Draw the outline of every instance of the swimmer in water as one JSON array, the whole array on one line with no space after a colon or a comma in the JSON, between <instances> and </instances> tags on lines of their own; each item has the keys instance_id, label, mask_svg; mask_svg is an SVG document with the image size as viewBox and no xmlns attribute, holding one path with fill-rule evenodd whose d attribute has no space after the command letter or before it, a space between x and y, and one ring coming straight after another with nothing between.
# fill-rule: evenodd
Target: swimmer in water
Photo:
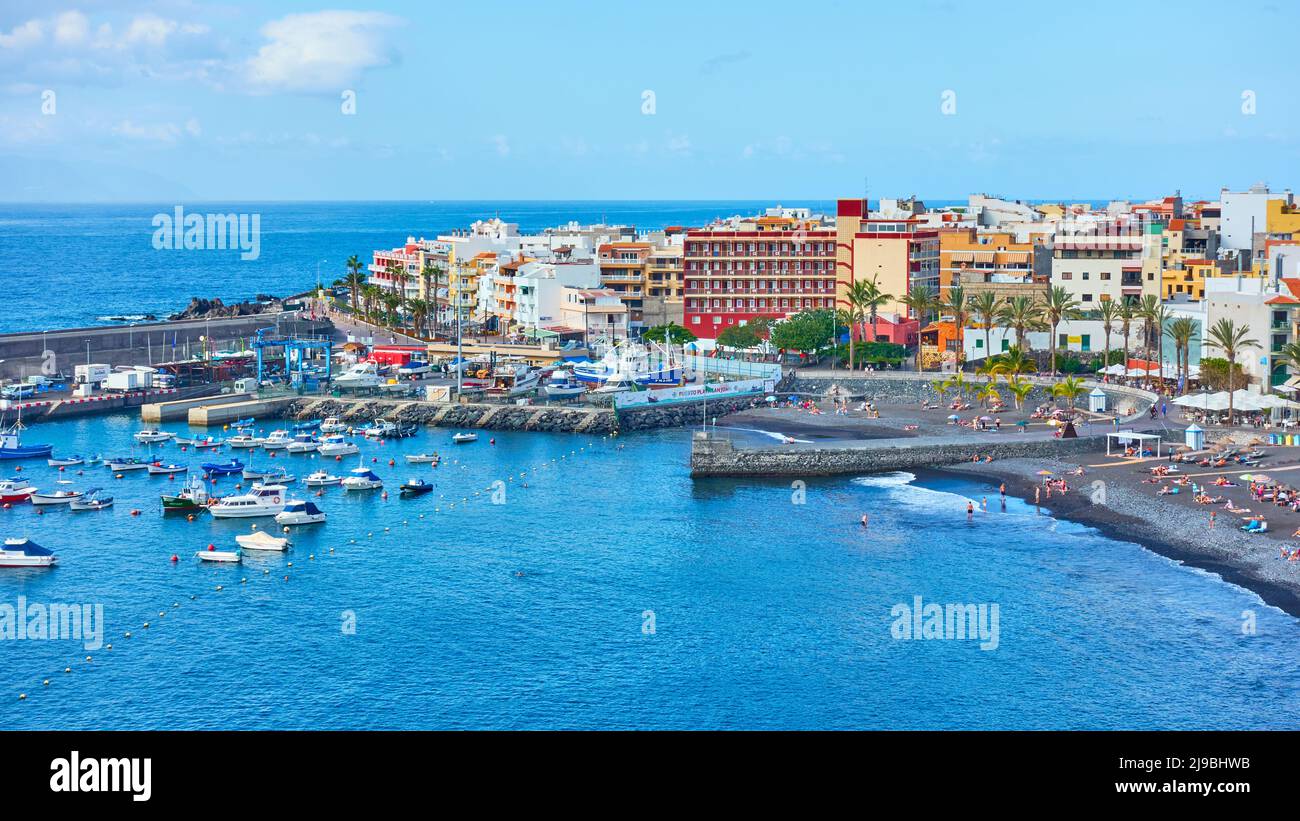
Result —
<instances>
[{"instance_id":1,"label":"swimmer in water","mask_svg":"<svg viewBox=\"0 0 1300 821\"><path fill-rule=\"evenodd\" d=\"M861 526L865 528L868 526L868 515L864 513L861 518Z\"/></svg>"},{"instance_id":2,"label":"swimmer in water","mask_svg":"<svg viewBox=\"0 0 1300 821\"><path fill-rule=\"evenodd\" d=\"M986 513L988 510L987 497L982 497L981 502L981 511Z\"/></svg>"},{"instance_id":3,"label":"swimmer in water","mask_svg":"<svg viewBox=\"0 0 1300 821\"><path fill-rule=\"evenodd\" d=\"M974 506L972 501L968 501L967 509L968 521L973 519Z\"/></svg>"}]
</instances>

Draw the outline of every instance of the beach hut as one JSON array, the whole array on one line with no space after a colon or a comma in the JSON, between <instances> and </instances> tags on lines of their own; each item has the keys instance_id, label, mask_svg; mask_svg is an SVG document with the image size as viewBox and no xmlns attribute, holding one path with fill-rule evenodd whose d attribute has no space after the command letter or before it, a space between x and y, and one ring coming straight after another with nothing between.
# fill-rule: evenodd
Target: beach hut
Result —
<instances>
[{"instance_id":1,"label":"beach hut","mask_svg":"<svg viewBox=\"0 0 1300 821\"><path fill-rule=\"evenodd\" d=\"M1185 430L1185 445L1193 450L1200 450L1204 448L1205 434L1204 430L1199 426L1194 423Z\"/></svg>"},{"instance_id":2,"label":"beach hut","mask_svg":"<svg viewBox=\"0 0 1300 821\"><path fill-rule=\"evenodd\" d=\"M1088 394L1088 403L1089 411L1095 413L1102 413L1106 411L1107 403L1107 395L1100 387L1096 387Z\"/></svg>"}]
</instances>

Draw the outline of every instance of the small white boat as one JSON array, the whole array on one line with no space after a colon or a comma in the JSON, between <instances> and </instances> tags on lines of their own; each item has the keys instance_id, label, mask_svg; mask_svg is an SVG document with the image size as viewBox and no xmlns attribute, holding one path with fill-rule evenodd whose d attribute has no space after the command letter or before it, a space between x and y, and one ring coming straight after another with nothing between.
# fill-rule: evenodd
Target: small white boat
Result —
<instances>
[{"instance_id":1,"label":"small white boat","mask_svg":"<svg viewBox=\"0 0 1300 821\"><path fill-rule=\"evenodd\" d=\"M205 437L196 439L190 441L190 446L196 449L203 449L218 448L224 444L226 440L210 437Z\"/></svg>"},{"instance_id":2,"label":"small white boat","mask_svg":"<svg viewBox=\"0 0 1300 821\"><path fill-rule=\"evenodd\" d=\"M468 443L477 441L478 435L474 433L457 433L452 436L453 443L458 444Z\"/></svg>"},{"instance_id":3,"label":"small white boat","mask_svg":"<svg viewBox=\"0 0 1300 821\"><path fill-rule=\"evenodd\" d=\"M102 494L99 489L90 489L83 498L71 501L69 505L70 510L77 511L93 511L111 508L114 502L112 495Z\"/></svg>"},{"instance_id":4,"label":"small white boat","mask_svg":"<svg viewBox=\"0 0 1300 821\"><path fill-rule=\"evenodd\" d=\"M293 439L287 430L275 430L262 441L262 447L267 450L285 449Z\"/></svg>"},{"instance_id":5,"label":"small white boat","mask_svg":"<svg viewBox=\"0 0 1300 821\"><path fill-rule=\"evenodd\" d=\"M367 438L385 438L391 436L397 432L398 426L390 420L382 419L378 419L370 426L362 430L362 434Z\"/></svg>"},{"instance_id":6,"label":"small white boat","mask_svg":"<svg viewBox=\"0 0 1300 821\"><path fill-rule=\"evenodd\" d=\"M437 463L440 461L440 456L436 452L425 454L408 454L404 457L407 462L412 464Z\"/></svg>"},{"instance_id":7,"label":"small white boat","mask_svg":"<svg viewBox=\"0 0 1300 821\"><path fill-rule=\"evenodd\" d=\"M25 538L6 538L3 547L0 551L0 567L48 567L57 563L57 558L51 551L24 537Z\"/></svg>"},{"instance_id":8,"label":"small white boat","mask_svg":"<svg viewBox=\"0 0 1300 821\"><path fill-rule=\"evenodd\" d=\"M255 448L262 444L262 440L249 434L241 433L229 438L226 443L229 447L239 449L248 449Z\"/></svg>"},{"instance_id":9,"label":"small white boat","mask_svg":"<svg viewBox=\"0 0 1300 821\"><path fill-rule=\"evenodd\" d=\"M308 487L323 487L341 484L342 477L336 476L324 471L317 471L308 475L304 480L304 484Z\"/></svg>"},{"instance_id":10,"label":"small white boat","mask_svg":"<svg viewBox=\"0 0 1300 821\"><path fill-rule=\"evenodd\" d=\"M281 485L271 485L255 484L249 492L220 498L208 507L209 513L215 518L231 518L272 517L283 511L288 489Z\"/></svg>"},{"instance_id":11,"label":"small white boat","mask_svg":"<svg viewBox=\"0 0 1300 821\"><path fill-rule=\"evenodd\" d=\"M263 531L257 531L250 534L237 535L234 540L244 549L282 551L286 550L290 543L289 538L275 537Z\"/></svg>"},{"instance_id":12,"label":"small white boat","mask_svg":"<svg viewBox=\"0 0 1300 821\"><path fill-rule=\"evenodd\" d=\"M295 454L312 452L317 450L319 443L316 439L313 434L304 432L294 436L293 441L289 442L285 448L286 452Z\"/></svg>"},{"instance_id":13,"label":"small white boat","mask_svg":"<svg viewBox=\"0 0 1300 821\"><path fill-rule=\"evenodd\" d=\"M312 502L303 500L291 500L286 503L284 511L275 517L276 524L285 525L299 525L325 523L327 515Z\"/></svg>"},{"instance_id":14,"label":"small white boat","mask_svg":"<svg viewBox=\"0 0 1300 821\"><path fill-rule=\"evenodd\" d=\"M319 427L319 431L323 434L338 433L342 433L347 431L349 426L341 421L338 417L327 417Z\"/></svg>"},{"instance_id":15,"label":"small white boat","mask_svg":"<svg viewBox=\"0 0 1300 821\"><path fill-rule=\"evenodd\" d=\"M586 392L586 386L577 380L569 370L558 370L553 373L543 389L547 398L560 400L576 398Z\"/></svg>"},{"instance_id":16,"label":"small white boat","mask_svg":"<svg viewBox=\"0 0 1300 821\"><path fill-rule=\"evenodd\" d=\"M149 464L147 470L150 475L172 475L182 473L186 473L188 469L187 465L171 463L173 464Z\"/></svg>"},{"instance_id":17,"label":"small white boat","mask_svg":"<svg viewBox=\"0 0 1300 821\"><path fill-rule=\"evenodd\" d=\"M348 476L342 480L341 484L344 490L366 490L382 488L383 483L379 476L369 469L364 467L359 467L352 470Z\"/></svg>"},{"instance_id":18,"label":"small white boat","mask_svg":"<svg viewBox=\"0 0 1300 821\"><path fill-rule=\"evenodd\" d=\"M318 448L318 453L323 456L339 456L355 454L359 453L359 447L354 443L348 440L343 435L335 434L324 437Z\"/></svg>"},{"instance_id":19,"label":"small white boat","mask_svg":"<svg viewBox=\"0 0 1300 821\"><path fill-rule=\"evenodd\" d=\"M82 498L85 494L81 491L65 488L49 492L33 492L30 497L33 505L54 505L69 504L75 500ZM60 480L61 484L71 484Z\"/></svg>"},{"instance_id":20,"label":"small white boat","mask_svg":"<svg viewBox=\"0 0 1300 821\"><path fill-rule=\"evenodd\" d=\"M137 442L144 443L156 443L166 441L173 438L174 434L156 429L145 429L134 434L134 438Z\"/></svg>"},{"instance_id":21,"label":"small white boat","mask_svg":"<svg viewBox=\"0 0 1300 821\"><path fill-rule=\"evenodd\" d=\"M79 455L74 455L69 457L59 458L51 458L47 460L47 464L52 467L63 467L85 465L86 459Z\"/></svg>"},{"instance_id":22,"label":"small white boat","mask_svg":"<svg viewBox=\"0 0 1300 821\"><path fill-rule=\"evenodd\" d=\"M196 552L195 556L201 560L206 562L225 563L238 563L242 560L240 551L220 551L213 549Z\"/></svg>"}]
</instances>

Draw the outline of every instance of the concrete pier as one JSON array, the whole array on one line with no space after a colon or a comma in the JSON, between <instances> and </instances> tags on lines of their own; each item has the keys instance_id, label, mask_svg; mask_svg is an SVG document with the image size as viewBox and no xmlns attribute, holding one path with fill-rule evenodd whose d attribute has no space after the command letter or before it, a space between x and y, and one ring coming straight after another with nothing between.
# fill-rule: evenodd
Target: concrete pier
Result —
<instances>
[{"instance_id":1,"label":"concrete pier","mask_svg":"<svg viewBox=\"0 0 1300 821\"><path fill-rule=\"evenodd\" d=\"M229 402L213 402L188 409L187 413L189 425L197 427L207 427L223 425L236 420L249 417L259 418L278 415L285 408L294 401L293 397Z\"/></svg>"},{"instance_id":2,"label":"concrete pier","mask_svg":"<svg viewBox=\"0 0 1300 821\"><path fill-rule=\"evenodd\" d=\"M239 402L247 401L257 398L251 393L220 394L220 385L212 385L210 390L191 398L145 404L141 406L141 420L146 423L160 423L188 418L189 411L194 408L214 404L214 397L218 397L220 401Z\"/></svg>"}]
</instances>

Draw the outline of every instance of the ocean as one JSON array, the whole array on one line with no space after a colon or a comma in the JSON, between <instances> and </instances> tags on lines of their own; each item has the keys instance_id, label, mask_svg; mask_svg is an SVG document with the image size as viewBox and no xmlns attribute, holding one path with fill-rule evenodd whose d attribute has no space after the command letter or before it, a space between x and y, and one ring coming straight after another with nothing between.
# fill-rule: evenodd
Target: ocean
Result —
<instances>
[{"instance_id":1,"label":"ocean","mask_svg":"<svg viewBox=\"0 0 1300 821\"><path fill-rule=\"evenodd\" d=\"M960 477L917 484L909 474L787 482L690 479L687 471L689 431L657 431L606 439L564 434L496 432L471 445L452 446L449 430L429 429L413 439L368 445L361 457L385 479L390 497L328 489L316 501L330 517L326 525L295 529L290 553L247 557L243 565L201 565L192 556L210 543L228 549L249 522L162 516L157 495L176 482L132 473L114 480L102 466L60 474L76 486L103 485L116 496L115 508L90 514L17 505L0 513L4 536L28 536L59 553L54 570L0 570L0 609L18 602L102 604L107 647L88 650L78 640L0 640L0 725L9 729L550 728L945 728L1292 728L1300 721L1298 621L1217 577L1010 500L1002 511L995 490ZM139 420L115 416L37 425L25 438L54 443L56 453L126 453ZM996 630L977 638L904 636L918 596L923 604L997 606ZM395 487L409 475L429 476L438 487L423 498L399 500ZM358 464L280 455L299 477L320 466L339 473ZM60 473L30 461L20 475L39 487L53 487ZM447 457L440 467L406 466L401 454L434 449ZM205 459L166 444L159 453L195 465ZM967 502L985 497L991 510L966 517Z\"/></svg>"},{"instance_id":2,"label":"ocean","mask_svg":"<svg viewBox=\"0 0 1300 821\"><path fill-rule=\"evenodd\" d=\"M644 230L673 225L702 225L717 217L758 213L775 201L585 202L458 202L186 203L184 212L257 215L261 228L257 259L242 259L240 250L155 250L153 216L174 214L175 203L90 205L0 204L0 266L12 273L0 321L0 333L100 325L99 316L153 314L161 318L183 309L191 297L219 297L228 302L261 294L284 295L306 291L317 283L318 262L321 280L328 284L346 275L346 260L354 254L368 266L372 250L399 247L410 236L430 238L496 216L529 232L572 222L629 224ZM805 206L833 214L834 201L789 201L787 207Z\"/></svg>"}]
</instances>

